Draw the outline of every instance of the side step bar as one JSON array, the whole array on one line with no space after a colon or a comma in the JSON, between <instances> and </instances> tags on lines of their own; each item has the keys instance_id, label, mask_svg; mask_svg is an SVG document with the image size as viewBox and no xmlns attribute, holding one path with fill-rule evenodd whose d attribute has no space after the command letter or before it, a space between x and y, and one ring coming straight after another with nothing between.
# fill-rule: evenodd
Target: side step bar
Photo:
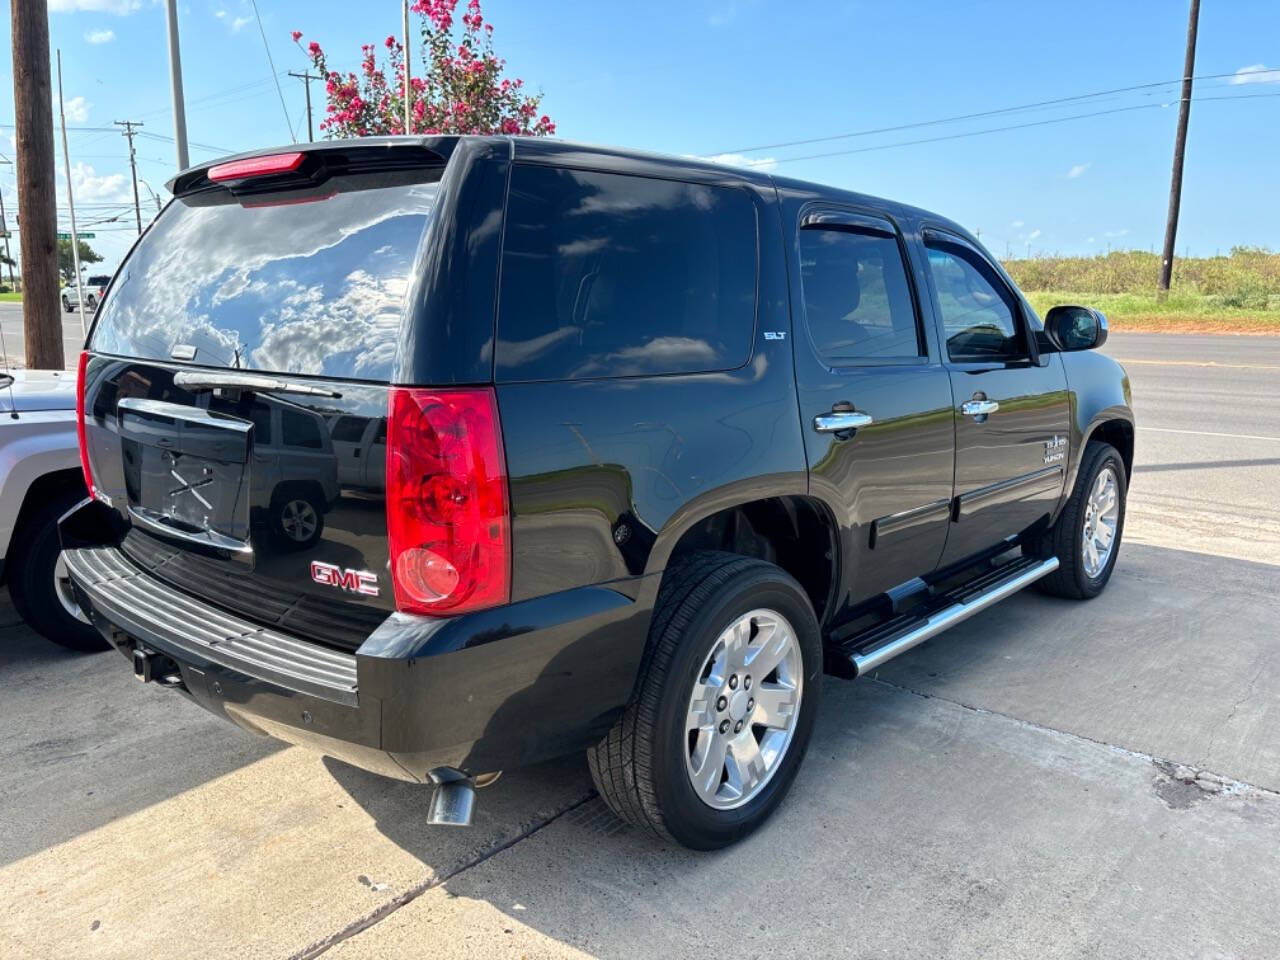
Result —
<instances>
[{"instance_id":1,"label":"side step bar","mask_svg":"<svg viewBox=\"0 0 1280 960\"><path fill-rule=\"evenodd\" d=\"M1060 561L1055 557L1042 560L1023 558L994 569L976 580L962 585L938 597L938 606L928 613L895 617L887 623L878 624L828 648L828 656L840 660L840 675L854 677L862 675L1013 594L1057 569Z\"/></svg>"}]
</instances>

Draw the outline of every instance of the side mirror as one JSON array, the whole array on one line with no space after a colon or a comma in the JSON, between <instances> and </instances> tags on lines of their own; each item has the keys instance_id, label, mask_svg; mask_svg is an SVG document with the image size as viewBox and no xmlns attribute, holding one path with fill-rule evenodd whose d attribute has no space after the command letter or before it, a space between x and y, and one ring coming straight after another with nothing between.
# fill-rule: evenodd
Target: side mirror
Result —
<instances>
[{"instance_id":1,"label":"side mirror","mask_svg":"<svg viewBox=\"0 0 1280 960\"><path fill-rule=\"evenodd\" d=\"M1075 305L1060 305L1049 309L1044 322L1045 333L1057 349L1064 352L1093 349L1101 346L1106 342L1108 330L1105 314L1092 308Z\"/></svg>"}]
</instances>

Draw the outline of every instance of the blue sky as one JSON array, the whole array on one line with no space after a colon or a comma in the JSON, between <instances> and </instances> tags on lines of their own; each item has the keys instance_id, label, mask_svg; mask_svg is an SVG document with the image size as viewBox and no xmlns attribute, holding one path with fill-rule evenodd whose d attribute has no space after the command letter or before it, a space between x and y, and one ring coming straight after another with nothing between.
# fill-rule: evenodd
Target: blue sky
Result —
<instances>
[{"instance_id":1,"label":"blue sky","mask_svg":"<svg viewBox=\"0 0 1280 960\"><path fill-rule=\"evenodd\" d=\"M818 143L744 151L752 147L926 121L1179 78L1188 8L1185 1L1030 3L1020 0L806 3L724 0L636 4L486 0L485 11L510 72L546 94L543 104L565 138L705 156L730 153L783 174L888 196L937 210L976 230L995 253L1073 253L1161 245L1178 96L1176 83L973 120ZM1193 105L1178 248L1205 256L1241 243L1280 248L1280 8L1275 0L1207 0L1202 8L1196 75L1232 75L1243 68L1277 68L1275 72L1197 81L1196 97L1256 97L1252 100L1206 100ZM62 48L69 126L101 127L126 118L145 122L138 149L140 175L158 192L174 169L172 137L163 7L152 0L49 0L52 45ZM179 5L191 160L291 139L249 0L189 0ZM276 72L307 66L288 34L295 28L323 44L334 66L354 67L360 46L399 30L399 0L367 0L362 4L259 0ZM113 132L75 131L70 136L81 221L115 216L131 198L125 141ZM12 75L7 56L0 64L0 151L12 160ZM113 268L128 247L131 220L99 225L96 245ZM929 143L901 143L1129 107L1139 109ZM280 78L293 130L305 133L301 81ZM13 170L0 166L0 185L13 218ZM0 26L3 48L10 49L7 18ZM805 160L811 153L862 151Z\"/></svg>"}]
</instances>

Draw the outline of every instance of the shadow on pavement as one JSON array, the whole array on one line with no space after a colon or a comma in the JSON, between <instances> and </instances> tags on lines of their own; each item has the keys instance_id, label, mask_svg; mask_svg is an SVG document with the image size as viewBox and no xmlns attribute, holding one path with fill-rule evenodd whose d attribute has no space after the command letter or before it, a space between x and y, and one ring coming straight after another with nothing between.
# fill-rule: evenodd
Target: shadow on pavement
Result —
<instances>
[{"instance_id":1,"label":"shadow on pavement","mask_svg":"<svg viewBox=\"0 0 1280 960\"><path fill-rule=\"evenodd\" d=\"M0 628L0 815L0 866L74 838L118 818L177 795L283 748L284 744L251 735L217 719L175 693L138 684L127 661L114 651L86 654L64 650L38 635L19 620L5 593L0 593L0 622L13 624Z\"/></svg>"}]
</instances>

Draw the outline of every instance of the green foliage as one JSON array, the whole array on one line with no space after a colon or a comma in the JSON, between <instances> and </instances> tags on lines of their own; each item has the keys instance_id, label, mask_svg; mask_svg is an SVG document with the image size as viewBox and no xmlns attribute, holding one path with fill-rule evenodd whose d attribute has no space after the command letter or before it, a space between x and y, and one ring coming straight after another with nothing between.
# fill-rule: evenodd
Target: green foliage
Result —
<instances>
[{"instance_id":1,"label":"green foliage","mask_svg":"<svg viewBox=\"0 0 1280 960\"><path fill-rule=\"evenodd\" d=\"M58 239L58 267L63 283L73 283L75 278L75 268L71 245L71 241L67 239ZM95 251L89 245L85 240L79 240L79 259L82 266L100 262L104 259Z\"/></svg>"},{"instance_id":2,"label":"green foliage","mask_svg":"<svg viewBox=\"0 0 1280 960\"><path fill-rule=\"evenodd\" d=\"M1171 292L1161 306L1172 309L1177 301L1192 312L1225 308L1255 311L1280 311L1280 255L1264 248L1234 247L1227 256L1175 259ZM1119 251L1092 257L1056 257L1008 260L1003 264L1023 291L1057 291L1137 297L1131 307L1145 298L1155 299L1160 271L1160 255L1141 251Z\"/></svg>"}]
</instances>

